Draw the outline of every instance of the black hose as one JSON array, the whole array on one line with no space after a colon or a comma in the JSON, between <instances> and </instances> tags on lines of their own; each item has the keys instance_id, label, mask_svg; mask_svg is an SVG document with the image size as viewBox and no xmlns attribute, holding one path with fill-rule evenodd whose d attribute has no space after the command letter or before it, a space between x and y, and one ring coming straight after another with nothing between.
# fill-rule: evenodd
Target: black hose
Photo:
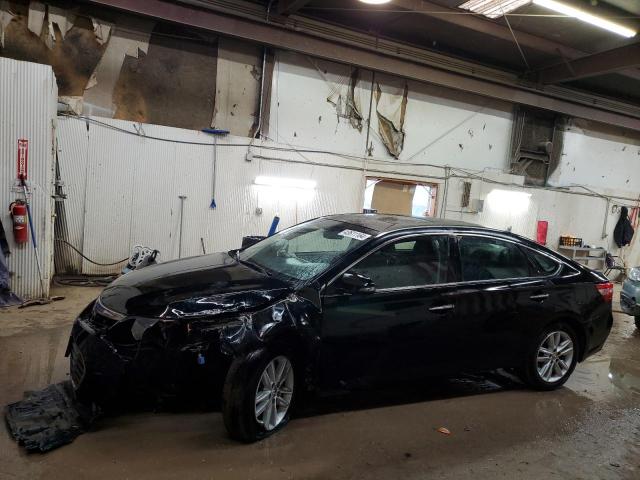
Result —
<instances>
[{"instance_id":1,"label":"black hose","mask_svg":"<svg viewBox=\"0 0 640 480\"><path fill-rule=\"evenodd\" d=\"M63 243L70 247L73 250L83 258L89 262L95 265L100 266L114 266L122 263L129 260L129 256L119 261L112 263L99 263L87 257L83 253L70 243L65 240L61 239L55 239L55 241Z\"/></svg>"}]
</instances>

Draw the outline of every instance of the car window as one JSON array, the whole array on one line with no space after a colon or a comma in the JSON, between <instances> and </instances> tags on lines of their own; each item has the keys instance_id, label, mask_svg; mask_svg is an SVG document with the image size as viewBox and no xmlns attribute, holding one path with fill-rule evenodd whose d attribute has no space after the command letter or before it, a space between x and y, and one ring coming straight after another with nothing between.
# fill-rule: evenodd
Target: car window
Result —
<instances>
[{"instance_id":1,"label":"car window","mask_svg":"<svg viewBox=\"0 0 640 480\"><path fill-rule=\"evenodd\" d=\"M369 277L375 284L377 289L430 285L447 282L449 263L449 238L445 236L426 236L407 240L400 240L385 246L370 255L353 267L350 271Z\"/></svg>"},{"instance_id":2,"label":"car window","mask_svg":"<svg viewBox=\"0 0 640 480\"><path fill-rule=\"evenodd\" d=\"M530 249L527 249L527 252L537 270L538 275L543 276L550 275L554 273L558 270L559 266L558 262L552 258Z\"/></svg>"},{"instance_id":3,"label":"car window","mask_svg":"<svg viewBox=\"0 0 640 480\"><path fill-rule=\"evenodd\" d=\"M459 243L463 281L471 281L528 277L531 273L531 266L526 256L517 245L513 243L485 237L462 236Z\"/></svg>"},{"instance_id":4,"label":"car window","mask_svg":"<svg viewBox=\"0 0 640 480\"><path fill-rule=\"evenodd\" d=\"M239 256L241 261L256 265L266 270L272 275L298 283L302 283L320 274L342 259L349 252L365 244L376 232L372 230L338 221L325 218L320 218L293 227L272 236L242 251Z\"/></svg>"}]
</instances>

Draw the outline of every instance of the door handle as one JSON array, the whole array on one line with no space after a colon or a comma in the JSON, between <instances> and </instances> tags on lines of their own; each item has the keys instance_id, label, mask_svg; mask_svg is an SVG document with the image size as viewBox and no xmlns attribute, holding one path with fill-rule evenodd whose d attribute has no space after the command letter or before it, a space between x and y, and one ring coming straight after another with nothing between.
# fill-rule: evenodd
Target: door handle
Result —
<instances>
[{"instance_id":1,"label":"door handle","mask_svg":"<svg viewBox=\"0 0 640 480\"><path fill-rule=\"evenodd\" d=\"M549 294L536 294L529 297L532 300L543 300L549 297Z\"/></svg>"},{"instance_id":2,"label":"door handle","mask_svg":"<svg viewBox=\"0 0 640 480\"><path fill-rule=\"evenodd\" d=\"M436 312L440 312L452 310L456 307L452 304L448 304L446 305L442 305L429 308L429 311Z\"/></svg>"}]
</instances>

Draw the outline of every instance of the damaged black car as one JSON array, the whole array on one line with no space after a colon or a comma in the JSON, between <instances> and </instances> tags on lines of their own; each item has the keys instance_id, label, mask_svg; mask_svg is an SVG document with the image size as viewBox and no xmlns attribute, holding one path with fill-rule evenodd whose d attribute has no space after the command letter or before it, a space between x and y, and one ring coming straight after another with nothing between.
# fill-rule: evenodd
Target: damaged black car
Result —
<instances>
[{"instance_id":1,"label":"damaged black car","mask_svg":"<svg viewBox=\"0 0 640 480\"><path fill-rule=\"evenodd\" d=\"M565 384L578 362L602 348L612 326L612 286L605 277L517 235L457 222L387 215L344 214L319 218L294 226L245 249L168 262L134 271L115 280L75 321L67 349L73 386L80 400L105 405L138 395L159 398L186 390L204 398L221 399L224 422L232 438L255 442L286 425L293 405L304 393L347 391L390 381L423 380L434 375L447 375L470 370L512 369L531 387L548 391Z\"/></svg>"}]
</instances>

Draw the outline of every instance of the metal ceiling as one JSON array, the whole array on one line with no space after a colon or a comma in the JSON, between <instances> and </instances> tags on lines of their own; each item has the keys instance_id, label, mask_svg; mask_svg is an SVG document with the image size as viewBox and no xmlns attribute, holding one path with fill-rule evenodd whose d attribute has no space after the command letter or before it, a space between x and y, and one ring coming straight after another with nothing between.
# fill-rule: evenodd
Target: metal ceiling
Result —
<instances>
[{"instance_id":1,"label":"metal ceiling","mask_svg":"<svg viewBox=\"0 0 640 480\"><path fill-rule=\"evenodd\" d=\"M493 20L477 15L470 15L457 8L464 0L395 0L380 7L372 7L356 0L309 0L298 6L296 14L316 18L390 38L396 39L488 65L511 70L523 76L530 77L532 73L549 66L566 64L568 61L640 42L640 35L627 39L571 18L548 17L554 13L532 4L520 8L508 16L513 36L504 18ZM613 76L611 70L605 70L601 75L607 77L595 82L583 82L567 83L580 88L586 88L594 93L613 97L640 104L640 71L634 64L634 56L629 56L629 68L619 68ZM640 0L562 0L595 14L611 18L640 30ZM514 40L515 35L525 56L524 61ZM563 75L563 82L572 82L568 75Z\"/></svg>"},{"instance_id":2,"label":"metal ceiling","mask_svg":"<svg viewBox=\"0 0 640 480\"><path fill-rule=\"evenodd\" d=\"M558 43L553 38L515 31L528 66L523 67L523 55L504 33L505 26L479 16L442 14L444 1L437 4L419 0L393 0L393 8L371 9L356 0L279 0L267 14L267 2L230 0L184 0L178 3L159 0L89 0L90 2L253 41L318 57L459 89L481 95L551 110L570 115L640 130L640 95L636 89L640 84L640 71L631 68L615 74L611 73L611 61L603 62L609 67L604 76L593 75L593 65L587 78L580 80L579 87L585 90L543 83L538 72L540 68L561 62L571 71L571 60L583 58L594 52L593 44L581 50ZM639 97L637 103L628 100L634 95L605 97L598 95L603 85L592 81L607 76L623 78L627 87ZM620 42L612 47L625 46Z\"/></svg>"}]
</instances>

